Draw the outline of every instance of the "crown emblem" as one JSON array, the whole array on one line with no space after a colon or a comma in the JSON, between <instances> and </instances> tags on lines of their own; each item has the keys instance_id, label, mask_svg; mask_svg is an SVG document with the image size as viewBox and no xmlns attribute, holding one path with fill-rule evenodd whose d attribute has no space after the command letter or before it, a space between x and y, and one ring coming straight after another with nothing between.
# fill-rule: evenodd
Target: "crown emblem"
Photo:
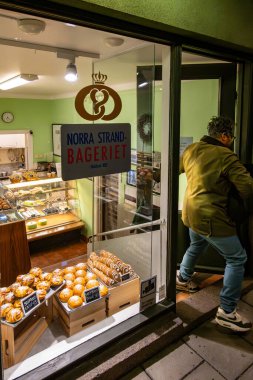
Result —
<instances>
[{"instance_id":1,"label":"crown emblem","mask_svg":"<svg viewBox=\"0 0 253 380\"><path fill-rule=\"evenodd\" d=\"M92 77L96 85L97 84L104 84L104 83L107 79L107 75L103 74L100 73L100 70L99 73L97 73L92 74Z\"/></svg>"}]
</instances>

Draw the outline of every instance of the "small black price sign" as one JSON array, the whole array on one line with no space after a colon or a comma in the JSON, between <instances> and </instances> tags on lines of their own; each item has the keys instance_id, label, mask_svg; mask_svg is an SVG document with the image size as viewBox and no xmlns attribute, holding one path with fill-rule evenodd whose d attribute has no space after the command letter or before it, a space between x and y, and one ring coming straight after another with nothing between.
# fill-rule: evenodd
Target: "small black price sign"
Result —
<instances>
[{"instance_id":1,"label":"small black price sign","mask_svg":"<svg viewBox=\"0 0 253 380\"><path fill-rule=\"evenodd\" d=\"M21 301L21 305L24 313L26 314L30 312L33 309L40 304L36 290L35 292L29 295L23 299Z\"/></svg>"},{"instance_id":2,"label":"small black price sign","mask_svg":"<svg viewBox=\"0 0 253 380\"><path fill-rule=\"evenodd\" d=\"M92 288L84 291L85 301L87 303L89 303L93 301L97 300L101 298L99 287L98 286L93 288Z\"/></svg>"},{"instance_id":3,"label":"small black price sign","mask_svg":"<svg viewBox=\"0 0 253 380\"><path fill-rule=\"evenodd\" d=\"M121 280L122 282L130 279L130 273L126 273L122 275L121 276Z\"/></svg>"}]
</instances>

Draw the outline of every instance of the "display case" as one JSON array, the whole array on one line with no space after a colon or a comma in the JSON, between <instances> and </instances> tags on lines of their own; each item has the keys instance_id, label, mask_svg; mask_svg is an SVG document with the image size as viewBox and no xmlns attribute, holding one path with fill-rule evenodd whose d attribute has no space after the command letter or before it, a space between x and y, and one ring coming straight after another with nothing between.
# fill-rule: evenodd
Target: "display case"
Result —
<instances>
[{"instance_id":1,"label":"display case","mask_svg":"<svg viewBox=\"0 0 253 380\"><path fill-rule=\"evenodd\" d=\"M11 221L7 214L11 212L18 218L25 220L26 224L26 229L28 240L38 239L44 236L48 236L53 234L62 233L68 230L82 227L83 223L81 220L78 194L76 181L64 181L60 178L47 178L29 181L24 181L16 183L11 183L4 186L9 190L9 194L5 192L6 196L9 196L9 203L11 203L11 209L1 212L7 216L7 222Z\"/></svg>"}]
</instances>

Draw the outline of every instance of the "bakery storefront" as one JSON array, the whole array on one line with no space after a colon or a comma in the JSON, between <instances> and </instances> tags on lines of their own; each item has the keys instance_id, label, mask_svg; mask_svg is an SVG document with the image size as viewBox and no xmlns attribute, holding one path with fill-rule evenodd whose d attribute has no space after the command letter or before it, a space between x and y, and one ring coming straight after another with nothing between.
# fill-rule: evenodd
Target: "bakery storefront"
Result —
<instances>
[{"instance_id":1,"label":"bakery storefront","mask_svg":"<svg viewBox=\"0 0 253 380\"><path fill-rule=\"evenodd\" d=\"M168 201L172 198L167 189L170 182L169 121L171 54L171 47L136 38L81 26L76 23L53 19L6 9L0 9L0 47L2 59L0 73L0 173L1 328L1 348L4 379L42 378L41 369L79 347L79 355L65 357L60 369L89 354L103 344L108 344L123 334L144 324L149 318L174 307L173 295L167 279L171 271L171 264L168 259ZM15 88L7 80L15 78L24 82ZM67 71L73 81L67 81L64 77Z\"/></svg>"}]
</instances>

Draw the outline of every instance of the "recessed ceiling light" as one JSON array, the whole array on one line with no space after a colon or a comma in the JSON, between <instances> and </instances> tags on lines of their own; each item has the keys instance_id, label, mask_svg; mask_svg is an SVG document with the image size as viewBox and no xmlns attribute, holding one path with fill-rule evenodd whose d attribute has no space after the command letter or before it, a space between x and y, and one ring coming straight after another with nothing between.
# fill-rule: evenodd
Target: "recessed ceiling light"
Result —
<instances>
[{"instance_id":1,"label":"recessed ceiling light","mask_svg":"<svg viewBox=\"0 0 253 380\"><path fill-rule=\"evenodd\" d=\"M104 41L106 46L111 47L117 47L123 45L124 41L124 39L123 38L115 37L108 37L110 38L105 38L105 40Z\"/></svg>"},{"instance_id":2,"label":"recessed ceiling light","mask_svg":"<svg viewBox=\"0 0 253 380\"><path fill-rule=\"evenodd\" d=\"M4 81L0 83L0 89L2 90L6 90L17 87L26 83L34 81L39 79L38 75L32 74L21 74L19 75Z\"/></svg>"}]
</instances>

